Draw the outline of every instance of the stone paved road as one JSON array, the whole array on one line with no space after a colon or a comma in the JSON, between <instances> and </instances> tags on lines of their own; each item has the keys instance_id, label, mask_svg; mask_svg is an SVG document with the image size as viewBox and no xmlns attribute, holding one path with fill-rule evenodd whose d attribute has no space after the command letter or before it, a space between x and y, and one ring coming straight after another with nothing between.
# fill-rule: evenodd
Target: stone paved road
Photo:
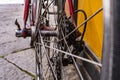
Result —
<instances>
[{"instance_id":1,"label":"stone paved road","mask_svg":"<svg viewBox=\"0 0 120 80\"><path fill-rule=\"evenodd\" d=\"M14 24L15 19L17 18L21 25L23 22L23 5L0 5L0 80L34 80L35 76L35 61L34 57L35 55L34 50L30 48L29 43L30 43L30 39L29 38L25 39L21 38L16 38L15 36L15 32L16 26Z\"/></svg>"}]
</instances>

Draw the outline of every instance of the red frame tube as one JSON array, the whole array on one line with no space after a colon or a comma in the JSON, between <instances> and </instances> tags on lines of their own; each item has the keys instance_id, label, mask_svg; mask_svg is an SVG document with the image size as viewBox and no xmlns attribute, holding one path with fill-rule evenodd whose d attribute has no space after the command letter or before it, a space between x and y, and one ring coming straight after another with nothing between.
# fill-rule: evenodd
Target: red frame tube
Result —
<instances>
[{"instance_id":1,"label":"red frame tube","mask_svg":"<svg viewBox=\"0 0 120 80\"><path fill-rule=\"evenodd\" d=\"M26 23L28 18L29 10L29 8L30 0L25 0L24 13L24 18L23 16L24 23L24 27L26 27Z\"/></svg>"}]
</instances>

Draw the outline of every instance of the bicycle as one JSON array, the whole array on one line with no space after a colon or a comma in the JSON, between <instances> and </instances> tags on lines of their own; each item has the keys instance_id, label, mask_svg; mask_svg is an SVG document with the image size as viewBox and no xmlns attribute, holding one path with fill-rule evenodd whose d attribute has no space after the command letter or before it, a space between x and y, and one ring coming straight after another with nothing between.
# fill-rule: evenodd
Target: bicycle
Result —
<instances>
[{"instance_id":1,"label":"bicycle","mask_svg":"<svg viewBox=\"0 0 120 80\"><path fill-rule=\"evenodd\" d=\"M120 70L117 67L119 59L119 56L116 56L117 54L118 53L114 54L113 48L115 51L115 46L119 51L119 43L115 42L118 37L113 37L118 34L119 31L115 32L113 32L113 26L109 25L115 22L110 23L111 16L107 16L107 14L109 15L116 16L111 14L110 15L110 5L108 5L112 1L103 1L105 7L102 7L97 10L93 14L88 17L88 15L84 9L78 9L78 7L76 7L76 4L81 5L77 3L79 2L80 4L80 0L35 0L31 1L29 0L25 0L31 2L26 2L27 8L27 10L25 10L25 15L27 12L27 16L26 14L24 18L25 27L27 21L29 13L28 13L30 8L30 14L32 14L29 18L30 18L30 22L29 24L35 28L36 29L27 29L26 26L23 31L16 32L18 37L24 36L23 37L31 36L31 30L33 33L31 40L32 47L35 47L36 55L36 79L39 80L69 80L75 77L71 76L67 76L70 69L73 69L74 76L76 76L75 79L86 80L110 80L117 79L119 72L115 73L115 69ZM94 17L99 14L103 11L103 8L105 9L104 11L105 17L104 15L105 21L104 40L100 43L104 42L104 46L100 49L101 51L103 47L103 62L101 63L102 56L97 57L97 52L95 52L95 49L89 49L91 48L87 47L91 45L86 45L87 42L85 36L86 30L89 24L89 21ZM78 18L81 12L84 16L83 21L79 26L78 24L80 20ZM114 44L118 44L118 46L113 45L113 39L114 40ZM113 63L111 59L115 62L117 59L117 63ZM107 54L111 51L113 51L109 55ZM22 30L19 28L19 24L18 26L18 30ZM107 4L109 7L106 7ZM100 74L100 70L101 72L101 77ZM30 7L31 5L32 3L32 7ZM81 26L83 27L81 30ZM107 26L111 26L110 28ZM118 28L114 28L115 30ZM106 39L110 38L110 40ZM115 57L111 56L115 55ZM82 0L81 3L82 5ZM116 5L112 6L113 7ZM25 35L22 34L27 34ZM101 69L102 66L102 71ZM31 24L32 21L32 25Z\"/></svg>"}]
</instances>

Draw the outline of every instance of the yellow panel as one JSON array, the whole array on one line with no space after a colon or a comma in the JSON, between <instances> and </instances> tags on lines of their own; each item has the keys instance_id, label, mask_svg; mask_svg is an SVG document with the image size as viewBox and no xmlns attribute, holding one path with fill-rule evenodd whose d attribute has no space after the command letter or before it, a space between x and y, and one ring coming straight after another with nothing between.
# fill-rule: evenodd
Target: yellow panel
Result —
<instances>
[{"instance_id":1,"label":"yellow panel","mask_svg":"<svg viewBox=\"0 0 120 80\"><path fill-rule=\"evenodd\" d=\"M103 35L103 11L102 11L98 14L88 22L86 31L84 39L85 41L92 50L100 60L102 56L102 49ZM89 17L93 14L100 8L102 7L102 0L78 0L78 9L81 9L85 11L88 17ZM82 13L78 13L77 24L77 25L81 25L79 24L84 21L84 15ZM82 32L83 28L82 30L83 27L82 25L82 27L78 29Z\"/></svg>"}]
</instances>

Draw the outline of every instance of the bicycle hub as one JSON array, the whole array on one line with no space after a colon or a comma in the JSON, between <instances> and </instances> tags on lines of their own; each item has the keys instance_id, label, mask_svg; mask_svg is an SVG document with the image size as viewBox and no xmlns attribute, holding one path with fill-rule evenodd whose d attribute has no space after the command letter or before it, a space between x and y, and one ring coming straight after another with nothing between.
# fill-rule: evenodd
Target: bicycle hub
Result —
<instances>
[{"instance_id":1,"label":"bicycle hub","mask_svg":"<svg viewBox=\"0 0 120 80\"><path fill-rule=\"evenodd\" d=\"M26 28L21 29L20 25L17 20L16 18L15 22L15 26L16 25L18 29L16 31L15 29L16 35L16 37L22 37L27 38L25 37L30 37L32 33L32 31L29 27L28 29Z\"/></svg>"},{"instance_id":2,"label":"bicycle hub","mask_svg":"<svg viewBox=\"0 0 120 80\"><path fill-rule=\"evenodd\" d=\"M17 20L16 18L15 25L17 25L18 29L14 31L16 32L16 37L22 37L27 38L25 37L30 37L34 38L35 36L35 34L36 26L32 26L28 28L24 27L26 28L21 29L20 26L20 25L17 21ZM39 30L39 31L42 36L48 36L46 37L54 36L58 36L58 33L55 29L42 24L39 26L43 29Z\"/></svg>"},{"instance_id":3,"label":"bicycle hub","mask_svg":"<svg viewBox=\"0 0 120 80\"><path fill-rule=\"evenodd\" d=\"M21 30L23 29L19 30L18 29L14 32L16 32L16 37L22 37L26 38L27 37L31 37L31 31L32 33L31 29L25 29Z\"/></svg>"}]
</instances>

